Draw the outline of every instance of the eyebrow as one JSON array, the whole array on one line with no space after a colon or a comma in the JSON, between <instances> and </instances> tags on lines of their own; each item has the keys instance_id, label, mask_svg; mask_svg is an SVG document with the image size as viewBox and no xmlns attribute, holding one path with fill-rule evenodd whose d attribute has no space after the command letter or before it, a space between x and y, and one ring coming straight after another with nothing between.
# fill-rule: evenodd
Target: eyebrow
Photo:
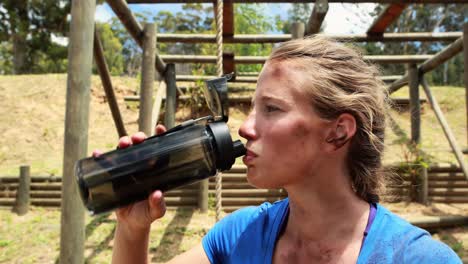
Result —
<instances>
[{"instance_id":1,"label":"eyebrow","mask_svg":"<svg viewBox=\"0 0 468 264\"><path fill-rule=\"evenodd\" d=\"M262 95L261 97L260 95L260 100L267 102L269 101L278 102L283 104L287 104L289 103L280 97L273 96L269 95ZM256 105L255 104L256 99L254 96L252 99L252 106Z\"/></svg>"}]
</instances>

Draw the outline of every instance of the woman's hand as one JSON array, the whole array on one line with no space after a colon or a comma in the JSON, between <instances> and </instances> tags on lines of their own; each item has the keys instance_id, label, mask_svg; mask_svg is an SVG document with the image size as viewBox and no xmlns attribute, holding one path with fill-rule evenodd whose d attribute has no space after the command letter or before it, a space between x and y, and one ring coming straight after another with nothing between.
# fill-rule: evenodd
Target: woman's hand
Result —
<instances>
[{"instance_id":1,"label":"woman's hand","mask_svg":"<svg viewBox=\"0 0 468 264\"><path fill-rule=\"evenodd\" d=\"M117 219L120 225L126 229L130 234L135 232L139 233L148 231L152 222L164 216L166 208L163 195L161 191L157 190L150 194L147 200L142 201L117 209L116 212ZM144 141L146 135L142 132L138 132L130 137L126 136L120 138L118 145L119 148L126 148L134 144L138 144ZM155 129L157 134L165 133L166 129L163 125L157 125ZM93 155L95 157L99 156L102 152L94 150Z\"/></svg>"}]
</instances>

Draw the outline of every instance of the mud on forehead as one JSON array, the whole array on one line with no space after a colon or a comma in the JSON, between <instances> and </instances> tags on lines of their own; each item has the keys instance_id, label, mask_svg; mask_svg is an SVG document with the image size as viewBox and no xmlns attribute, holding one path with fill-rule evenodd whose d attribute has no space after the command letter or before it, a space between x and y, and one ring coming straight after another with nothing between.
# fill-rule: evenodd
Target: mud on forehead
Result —
<instances>
[{"instance_id":1,"label":"mud on forehead","mask_svg":"<svg viewBox=\"0 0 468 264\"><path fill-rule=\"evenodd\" d=\"M300 62L293 60L271 60L266 62L259 77L258 82L262 81L266 78L274 78L279 81L283 81L289 84L289 86L298 92L304 93L303 86L309 77L304 74L307 74L302 66L300 66Z\"/></svg>"}]
</instances>

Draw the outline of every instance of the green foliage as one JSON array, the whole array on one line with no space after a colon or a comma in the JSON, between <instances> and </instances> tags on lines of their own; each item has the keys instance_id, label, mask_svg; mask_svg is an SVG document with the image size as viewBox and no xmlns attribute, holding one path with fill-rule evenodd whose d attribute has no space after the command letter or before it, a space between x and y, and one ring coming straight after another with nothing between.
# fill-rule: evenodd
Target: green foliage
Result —
<instances>
[{"instance_id":1,"label":"green foliage","mask_svg":"<svg viewBox=\"0 0 468 264\"><path fill-rule=\"evenodd\" d=\"M288 11L288 18L284 21L281 24L281 29L283 33L287 34L291 33L291 26L293 22L303 22L306 26L308 22L308 18L309 18L312 11L312 5L309 3L293 3ZM281 17L277 17L277 21L280 21Z\"/></svg>"},{"instance_id":2,"label":"green foliage","mask_svg":"<svg viewBox=\"0 0 468 264\"><path fill-rule=\"evenodd\" d=\"M126 30L123 25L117 17L113 17L110 23L110 27L112 31L114 36L118 39L122 47L121 52L123 62L123 72L127 75L131 76L135 76L140 70L142 61L142 57L141 50L133 39ZM142 16L136 13L136 17L140 17Z\"/></svg>"},{"instance_id":3,"label":"green foliage","mask_svg":"<svg viewBox=\"0 0 468 264\"><path fill-rule=\"evenodd\" d=\"M266 14L265 4L235 4L235 33L238 34L262 34L278 30L277 25L273 19ZM272 44L227 44L225 47L225 51L230 51L239 56L266 56L270 54L272 49ZM255 64L244 64L242 65L235 65L238 72L259 72L263 66Z\"/></svg>"},{"instance_id":4,"label":"green foliage","mask_svg":"<svg viewBox=\"0 0 468 264\"><path fill-rule=\"evenodd\" d=\"M185 106L190 108L191 116L192 119L198 118L204 116L203 112L206 111L207 107L203 91L205 84L203 80L196 80L195 85L187 87L187 92L184 94L189 96L189 99L186 101ZM195 69L194 68L193 75L199 75L202 73L203 69Z\"/></svg>"},{"instance_id":5,"label":"green foliage","mask_svg":"<svg viewBox=\"0 0 468 264\"><path fill-rule=\"evenodd\" d=\"M117 37L117 33L114 32L109 24L105 23L99 23L95 25L102 44L105 59L109 69L111 75L120 75L123 73L124 59L122 52L123 48L119 38ZM94 67L94 72L98 72L97 71Z\"/></svg>"},{"instance_id":6,"label":"green foliage","mask_svg":"<svg viewBox=\"0 0 468 264\"><path fill-rule=\"evenodd\" d=\"M0 45L0 74L12 74L13 72L13 67L12 60L13 62L12 55L12 44L9 42L1 42Z\"/></svg>"},{"instance_id":7,"label":"green foliage","mask_svg":"<svg viewBox=\"0 0 468 264\"><path fill-rule=\"evenodd\" d=\"M466 15L468 12L468 6L456 4L440 4L428 6L420 3L415 5L408 5L398 19L398 20L389 26L386 32L439 32L462 31L462 25L468 21ZM428 42L394 42L383 45L379 43L369 43L361 45L368 54L379 55L385 54L389 55L408 54L433 54L439 51L449 43ZM443 84L458 85L462 85L463 61L462 54L440 66L427 75L429 83L439 85ZM382 65L382 72L386 75L404 74L406 65L396 64L390 65ZM383 5L377 5L373 15L379 14L383 9Z\"/></svg>"},{"instance_id":8,"label":"green foliage","mask_svg":"<svg viewBox=\"0 0 468 264\"><path fill-rule=\"evenodd\" d=\"M48 0L44 1L24 0L5 0L0 3L0 21L5 21L5 23L0 23L0 43L11 42L12 49L3 49L1 54L2 58L6 57L13 61L12 66L2 63L0 70L2 72L25 73L36 73L64 71L63 63L66 58L66 52L63 58L63 47L60 47L52 42L52 36L63 36L68 30L68 23L66 18L70 8L70 1L58 1Z\"/></svg>"}]
</instances>

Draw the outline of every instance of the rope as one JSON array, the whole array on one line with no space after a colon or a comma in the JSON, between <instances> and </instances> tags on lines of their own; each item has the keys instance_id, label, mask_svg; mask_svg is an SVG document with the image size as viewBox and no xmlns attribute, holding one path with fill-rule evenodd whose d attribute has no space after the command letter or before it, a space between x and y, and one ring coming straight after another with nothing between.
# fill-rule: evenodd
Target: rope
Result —
<instances>
[{"instance_id":1,"label":"rope","mask_svg":"<svg viewBox=\"0 0 468 264\"><path fill-rule=\"evenodd\" d=\"M217 73L218 77L222 76L223 74L223 0L217 0L217 9L216 16L217 32L216 36L217 48Z\"/></svg>"},{"instance_id":2,"label":"rope","mask_svg":"<svg viewBox=\"0 0 468 264\"><path fill-rule=\"evenodd\" d=\"M216 16L217 32L216 36L217 48L217 74L220 78L223 74L223 18L223 0L217 0L217 9ZM222 188L222 175L220 171L215 178L216 186L215 184L216 194L216 221L219 221L222 209L222 194L221 196Z\"/></svg>"}]
</instances>

